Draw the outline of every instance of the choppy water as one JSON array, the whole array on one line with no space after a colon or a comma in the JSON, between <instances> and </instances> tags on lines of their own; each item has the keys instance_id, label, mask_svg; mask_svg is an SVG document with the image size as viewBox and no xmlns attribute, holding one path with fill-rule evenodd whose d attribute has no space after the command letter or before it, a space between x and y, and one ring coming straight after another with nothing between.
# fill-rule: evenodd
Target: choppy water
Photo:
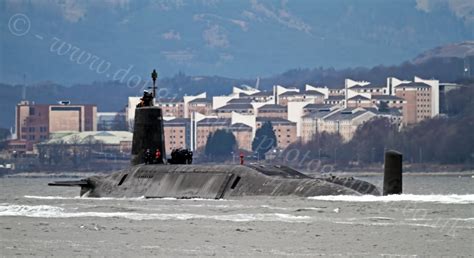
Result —
<instances>
[{"instance_id":1,"label":"choppy water","mask_svg":"<svg viewBox=\"0 0 474 258\"><path fill-rule=\"evenodd\" d=\"M473 255L474 209L474 179L469 176L458 177L446 176L405 176L404 181L404 194L397 196L321 196L305 198L263 198L239 200L205 200L201 199L179 200L170 198L160 199L128 198L78 198L79 188L53 187L45 186L51 179L0 178L1 195L0 200L0 245L3 255L113 255L131 256L140 255L156 255L179 256L185 255L256 256L294 255L379 256L458 255ZM381 185L381 177L368 177L364 179Z\"/></svg>"}]
</instances>

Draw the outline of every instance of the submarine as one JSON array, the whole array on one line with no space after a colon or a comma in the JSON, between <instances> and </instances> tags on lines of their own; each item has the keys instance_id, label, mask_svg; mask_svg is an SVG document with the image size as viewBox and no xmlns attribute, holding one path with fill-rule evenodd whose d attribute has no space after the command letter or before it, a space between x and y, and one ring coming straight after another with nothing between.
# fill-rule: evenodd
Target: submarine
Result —
<instances>
[{"instance_id":1,"label":"submarine","mask_svg":"<svg viewBox=\"0 0 474 258\"><path fill-rule=\"evenodd\" d=\"M173 162L165 159L164 135L162 109L153 105L156 94L156 74L155 69L152 74L153 84L153 93L145 92L141 102L135 111L135 115L131 159L131 166L121 170L107 175L95 176L73 181L58 181L49 183L50 186L72 186L81 187L80 196L87 197L104 197L131 198L135 197L156 198L177 198L230 199L272 196L287 196L304 197L328 195L379 195L402 194L402 154L396 151L390 150L385 153L384 176L383 189L381 190L371 183L351 177L311 177L287 166L273 164L256 163L244 164L242 159L241 164L222 165L186 164ZM161 154L157 164L145 164L146 154L145 150L159 150Z\"/></svg>"}]
</instances>

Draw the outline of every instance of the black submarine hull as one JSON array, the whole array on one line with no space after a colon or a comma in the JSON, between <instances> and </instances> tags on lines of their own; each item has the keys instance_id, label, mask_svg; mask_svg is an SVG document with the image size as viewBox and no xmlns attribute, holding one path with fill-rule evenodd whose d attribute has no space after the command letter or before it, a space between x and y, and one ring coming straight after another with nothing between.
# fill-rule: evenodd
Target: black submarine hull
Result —
<instances>
[{"instance_id":1,"label":"black submarine hull","mask_svg":"<svg viewBox=\"0 0 474 258\"><path fill-rule=\"evenodd\" d=\"M324 195L361 195L365 194L380 195L379 190L373 185L367 182L351 178L330 177L326 178L311 178L287 167L277 166L249 165L138 165L104 176L94 176L78 181L77 185L81 187L81 195L89 197L128 197L163 198L167 197L178 198L232 199L254 196L297 196L302 197ZM60 185L61 181L50 185ZM75 182L70 182L72 186Z\"/></svg>"}]
</instances>

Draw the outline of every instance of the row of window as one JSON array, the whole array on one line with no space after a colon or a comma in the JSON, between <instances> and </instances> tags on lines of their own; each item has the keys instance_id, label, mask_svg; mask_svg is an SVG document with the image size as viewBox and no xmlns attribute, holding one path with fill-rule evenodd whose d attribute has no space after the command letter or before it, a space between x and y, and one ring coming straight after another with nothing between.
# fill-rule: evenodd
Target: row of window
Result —
<instances>
[{"instance_id":1,"label":"row of window","mask_svg":"<svg viewBox=\"0 0 474 258\"><path fill-rule=\"evenodd\" d=\"M174 141L170 141L170 144L178 144L178 143L178 142ZM182 141L180 142L179 143L180 144L183 145L184 143Z\"/></svg>"},{"instance_id":2,"label":"row of window","mask_svg":"<svg viewBox=\"0 0 474 258\"><path fill-rule=\"evenodd\" d=\"M32 141L36 140L36 136L33 134L29 134L31 135L22 135L21 139L26 140ZM40 135L39 138L39 140L44 140L48 139L48 136L46 135Z\"/></svg>"},{"instance_id":3,"label":"row of window","mask_svg":"<svg viewBox=\"0 0 474 258\"><path fill-rule=\"evenodd\" d=\"M428 93L417 93L417 96L430 96L430 94Z\"/></svg>"},{"instance_id":4,"label":"row of window","mask_svg":"<svg viewBox=\"0 0 474 258\"><path fill-rule=\"evenodd\" d=\"M170 135L172 136L168 136L166 137L173 138L178 138L174 135ZM179 138L183 138L183 137L181 134Z\"/></svg>"},{"instance_id":5,"label":"row of window","mask_svg":"<svg viewBox=\"0 0 474 258\"><path fill-rule=\"evenodd\" d=\"M28 132L32 133L36 132L36 128L34 127L22 127L21 130L21 132L25 133ZM38 127L40 133L41 132L46 132L48 131L47 127Z\"/></svg>"},{"instance_id":6,"label":"row of window","mask_svg":"<svg viewBox=\"0 0 474 258\"><path fill-rule=\"evenodd\" d=\"M424 108L428 108L431 106L427 104L417 104L417 107L419 108L426 107Z\"/></svg>"},{"instance_id":7,"label":"row of window","mask_svg":"<svg viewBox=\"0 0 474 258\"><path fill-rule=\"evenodd\" d=\"M375 92L383 92L379 89L374 89L376 90L372 89L368 90L369 89L365 89L361 91L364 92L372 92L370 93ZM383 91L385 94L385 89Z\"/></svg>"},{"instance_id":8,"label":"row of window","mask_svg":"<svg viewBox=\"0 0 474 258\"><path fill-rule=\"evenodd\" d=\"M416 119L426 119L430 118L430 116L424 115L420 115L416 117L418 118Z\"/></svg>"}]
</instances>

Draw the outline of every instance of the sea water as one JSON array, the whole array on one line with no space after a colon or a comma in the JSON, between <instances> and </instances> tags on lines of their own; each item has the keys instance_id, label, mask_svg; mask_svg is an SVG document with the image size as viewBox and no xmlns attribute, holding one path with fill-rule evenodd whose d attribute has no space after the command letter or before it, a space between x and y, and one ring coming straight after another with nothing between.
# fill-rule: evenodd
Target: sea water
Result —
<instances>
[{"instance_id":1,"label":"sea water","mask_svg":"<svg viewBox=\"0 0 474 258\"><path fill-rule=\"evenodd\" d=\"M78 255L113 256L163 255L168 256L208 255L229 256L285 256L290 255L307 256L414 257L428 255L472 255L474 234L474 180L471 175L459 176L404 176L404 194L388 196L317 196L305 198L296 197L248 198L236 200L177 199L171 198L154 199L136 198L81 198L77 187L48 187L47 183L55 179L0 178L0 244L1 254L6 256L21 255L41 256L45 255L74 256ZM383 183L380 177L363 177L379 186Z\"/></svg>"}]
</instances>

